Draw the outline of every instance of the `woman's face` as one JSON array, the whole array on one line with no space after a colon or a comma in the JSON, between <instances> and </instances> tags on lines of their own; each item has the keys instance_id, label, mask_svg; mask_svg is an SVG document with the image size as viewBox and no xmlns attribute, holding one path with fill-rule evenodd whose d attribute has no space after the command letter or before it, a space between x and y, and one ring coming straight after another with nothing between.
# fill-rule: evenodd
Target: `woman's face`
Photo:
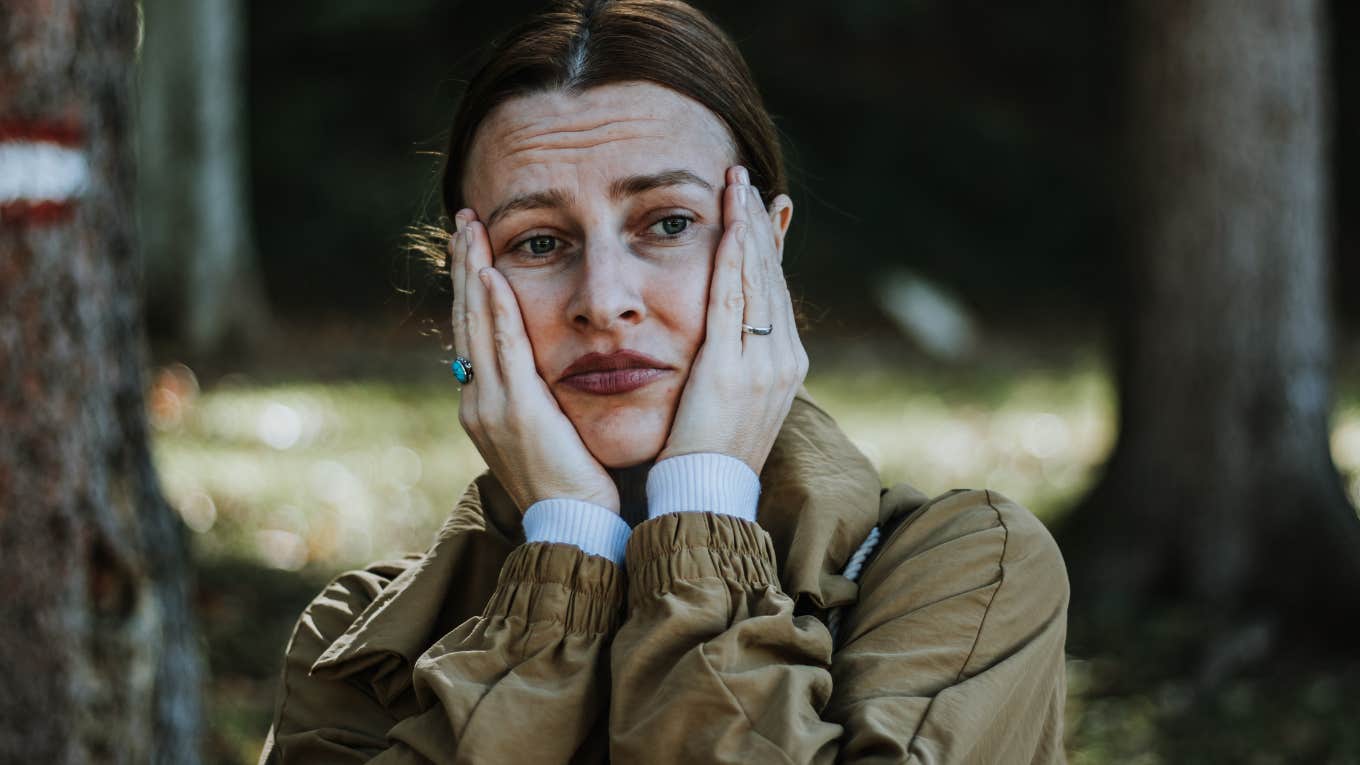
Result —
<instances>
[{"instance_id":1,"label":"woman's face","mask_svg":"<svg viewBox=\"0 0 1360 765\"><path fill-rule=\"evenodd\" d=\"M703 340L711 265L723 230L721 201L726 169L735 162L734 145L725 124L705 107L662 86L640 82L601 86L576 94L550 92L515 98L497 107L478 129L466 166L463 197L487 227L496 265L516 294L539 373L593 455L606 467L625 467L654 459L664 446L690 367ZM572 374L586 354L612 354L625 350L643 354L654 371Z\"/></svg>"}]
</instances>

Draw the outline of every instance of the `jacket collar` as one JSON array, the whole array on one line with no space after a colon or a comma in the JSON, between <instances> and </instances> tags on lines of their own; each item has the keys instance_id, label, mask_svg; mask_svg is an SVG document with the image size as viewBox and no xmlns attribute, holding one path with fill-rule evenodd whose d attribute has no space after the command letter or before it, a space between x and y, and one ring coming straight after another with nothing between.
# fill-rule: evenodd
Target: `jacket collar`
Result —
<instances>
[{"instance_id":1,"label":"jacket collar","mask_svg":"<svg viewBox=\"0 0 1360 765\"><path fill-rule=\"evenodd\" d=\"M858 585L841 575L849 558L879 520L881 489L877 470L806 391L800 387L760 475L762 487L756 519L772 538L783 590L795 598L801 610L831 608L854 602ZM523 540L520 511L490 471L476 478L438 534L430 550L407 565L359 615L344 634L334 641L312 666L313 673L339 678L367 670L385 704L409 685L409 667L436 639L437 605L457 588L458 557L468 551L468 533L484 535L477 543L502 547L501 559Z\"/></svg>"},{"instance_id":2,"label":"jacket collar","mask_svg":"<svg viewBox=\"0 0 1360 765\"><path fill-rule=\"evenodd\" d=\"M757 520L773 540L782 588L804 607L823 609L849 604L856 599L858 586L841 575L848 560L878 521L882 491L878 471L825 411L817 405L805 388L800 388L762 471Z\"/></svg>"}]
</instances>

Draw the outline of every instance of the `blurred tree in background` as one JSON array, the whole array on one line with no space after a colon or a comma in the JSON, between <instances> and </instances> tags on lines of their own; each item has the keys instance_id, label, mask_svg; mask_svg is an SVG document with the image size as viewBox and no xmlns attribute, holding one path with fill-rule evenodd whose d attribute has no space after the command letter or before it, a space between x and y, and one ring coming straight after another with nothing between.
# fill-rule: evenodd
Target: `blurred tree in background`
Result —
<instances>
[{"instance_id":1,"label":"blurred tree in background","mask_svg":"<svg viewBox=\"0 0 1360 765\"><path fill-rule=\"evenodd\" d=\"M1145 618L1150 606L1190 603L1219 630L1263 629L1274 649L1285 631L1339 639L1337 627L1349 619L1334 604L1360 602L1360 527L1328 452L1334 341L1328 280L1332 228L1331 95L1325 3L1315 0L1280 3L1271 0L1169 0L1130 6L1129 116L1126 129L1129 212L1125 225L1128 282L1119 317L1120 432L1104 479L1079 510L1067 518L1061 540L1071 568L1077 614L1125 608L1124 618ZM1211 652L1223 650L1228 641L1204 641Z\"/></svg>"},{"instance_id":2,"label":"blurred tree in background","mask_svg":"<svg viewBox=\"0 0 1360 765\"><path fill-rule=\"evenodd\" d=\"M236 0L143 0L143 37L140 56L138 189L148 305L151 321L188 348L194 358L204 358L231 349L244 350L260 341L269 328L269 314L257 266L249 179L245 92L245 6Z\"/></svg>"},{"instance_id":3,"label":"blurred tree in background","mask_svg":"<svg viewBox=\"0 0 1360 765\"><path fill-rule=\"evenodd\" d=\"M131 79L137 33L136 7L124 2L8 0L0 9L0 175L4 190L0 227L0 520L0 735L0 762L194 763L199 761L201 660L189 610L191 575L183 524L159 494L143 407L144 361L133 201Z\"/></svg>"}]
</instances>

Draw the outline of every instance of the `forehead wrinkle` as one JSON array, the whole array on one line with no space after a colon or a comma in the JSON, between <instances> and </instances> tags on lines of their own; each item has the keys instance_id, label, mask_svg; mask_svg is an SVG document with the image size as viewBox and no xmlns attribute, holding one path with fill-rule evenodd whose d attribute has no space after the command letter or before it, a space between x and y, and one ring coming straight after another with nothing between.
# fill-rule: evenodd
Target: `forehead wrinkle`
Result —
<instances>
[{"instance_id":1,"label":"forehead wrinkle","mask_svg":"<svg viewBox=\"0 0 1360 765\"><path fill-rule=\"evenodd\" d=\"M712 193L715 189L714 185L693 172L682 167L674 167L650 173L638 173L614 178L608 185L608 195L615 200L662 188L691 185ZM488 225L492 225L499 219L512 212L523 210L550 207L558 208L569 207L576 197L562 188L553 188L548 190L518 194L496 208L488 218ZM537 162L528 161L517 165L521 167Z\"/></svg>"},{"instance_id":2,"label":"forehead wrinkle","mask_svg":"<svg viewBox=\"0 0 1360 765\"><path fill-rule=\"evenodd\" d=\"M574 128L542 125L542 120L534 120L518 127L512 128L505 133L505 138L510 141L521 140L527 140L548 135L559 134L583 133L606 128L614 125L637 122L666 122L666 120L650 117L628 117L624 118L607 119L596 124ZM534 131L537 127L542 132L534 133L522 139L518 138L522 133ZM561 121L570 125L573 120L569 117Z\"/></svg>"},{"instance_id":3,"label":"forehead wrinkle","mask_svg":"<svg viewBox=\"0 0 1360 765\"><path fill-rule=\"evenodd\" d=\"M506 142L506 153L511 154L537 149L584 149L621 141L650 139L663 141L673 137L664 130L644 130L642 125L638 125L635 130L610 128L626 123L661 123L661 120L616 120L600 126L578 130L549 130L537 131Z\"/></svg>"},{"instance_id":4,"label":"forehead wrinkle","mask_svg":"<svg viewBox=\"0 0 1360 765\"><path fill-rule=\"evenodd\" d=\"M647 84L613 85L579 94L545 93L506 101L493 112L469 151L470 165L482 168L464 176L470 194L474 185L511 202L510 187L519 186L523 196L551 186L561 190L568 174L587 170L604 173L602 188L635 170L658 171L682 168L699 160L709 183L722 185L720 170L706 161L714 150L725 156L725 165L734 161L736 146L729 127L702 105L660 87ZM564 199L557 199L558 206L568 207L579 201L569 192ZM645 156L650 167L638 167L638 161Z\"/></svg>"},{"instance_id":5,"label":"forehead wrinkle","mask_svg":"<svg viewBox=\"0 0 1360 765\"><path fill-rule=\"evenodd\" d=\"M635 135L604 138L593 142L579 143L568 142L558 143L543 143L517 147L507 151L505 156L510 157L528 152L542 151L547 152L568 151L566 152L585 151L610 144L643 139L665 140L669 137L660 133L655 135Z\"/></svg>"}]
</instances>

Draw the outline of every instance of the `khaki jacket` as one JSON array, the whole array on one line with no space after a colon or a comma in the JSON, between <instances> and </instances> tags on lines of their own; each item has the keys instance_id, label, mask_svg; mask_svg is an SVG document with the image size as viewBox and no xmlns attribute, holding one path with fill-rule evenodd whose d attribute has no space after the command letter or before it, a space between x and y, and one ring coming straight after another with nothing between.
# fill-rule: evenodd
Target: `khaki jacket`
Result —
<instances>
[{"instance_id":1,"label":"khaki jacket","mask_svg":"<svg viewBox=\"0 0 1360 765\"><path fill-rule=\"evenodd\" d=\"M672 513L639 523L628 543L625 569L566 544L524 542L519 511L490 472L476 478L426 553L340 575L305 609L288 644L274 718L261 763L869 763L1063 763L1064 649L1068 587L1063 561L1047 530L1029 511L994 492L958 490L930 499L906 485L881 490L878 473L825 412L800 390L762 473L757 524L713 513ZM876 524L883 539L855 582L842 575L849 559ZM842 606L836 645L824 620Z\"/></svg>"}]
</instances>

